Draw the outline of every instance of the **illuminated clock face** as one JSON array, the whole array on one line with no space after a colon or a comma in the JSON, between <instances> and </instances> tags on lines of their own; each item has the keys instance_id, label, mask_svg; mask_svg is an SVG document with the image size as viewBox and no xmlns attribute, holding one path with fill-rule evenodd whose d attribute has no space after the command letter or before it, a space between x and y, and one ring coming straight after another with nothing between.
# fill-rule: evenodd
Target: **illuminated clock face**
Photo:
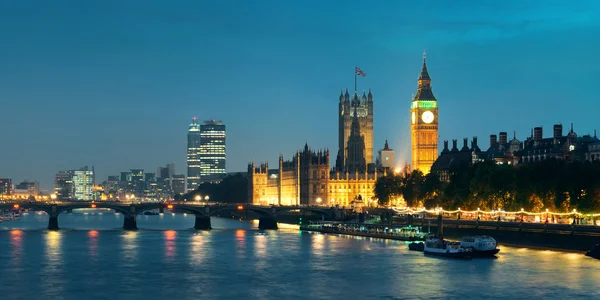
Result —
<instances>
[{"instance_id":1,"label":"illuminated clock face","mask_svg":"<svg viewBox=\"0 0 600 300\"><path fill-rule=\"evenodd\" d=\"M428 124L434 121L434 114L430 111L426 111L422 114L422 118L423 122L427 123Z\"/></svg>"},{"instance_id":2,"label":"illuminated clock face","mask_svg":"<svg viewBox=\"0 0 600 300\"><path fill-rule=\"evenodd\" d=\"M416 120L416 116L415 112L412 112L412 123L415 124Z\"/></svg>"}]
</instances>

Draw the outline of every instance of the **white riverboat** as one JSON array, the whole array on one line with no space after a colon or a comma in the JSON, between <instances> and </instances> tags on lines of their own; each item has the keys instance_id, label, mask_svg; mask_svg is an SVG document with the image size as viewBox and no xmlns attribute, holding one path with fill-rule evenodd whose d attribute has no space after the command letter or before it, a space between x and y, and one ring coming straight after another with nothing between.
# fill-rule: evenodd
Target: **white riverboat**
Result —
<instances>
[{"instance_id":1,"label":"white riverboat","mask_svg":"<svg viewBox=\"0 0 600 300\"><path fill-rule=\"evenodd\" d=\"M425 240L423 252L427 255L441 256L444 257L466 259L471 259L473 254L472 250L462 247L459 242L451 242L443 239L443 238L431 237Z\"/></svg>"},{"instance_id":2,"label":"white riverboat","mask_svg":"<svg viewBox=\"0 0 600 300\"><path fill-rule=\"evenodd\" d=\"M497 243L495 239L489 236L484 235L482 236L466 236L461 239L460 245L465 248L471 249L474 257L490 257L495 255L501 250L497 248Z\"/></svg>"},{"instance_id":3,"label":"white riverboat","mask_svg":"<svg viewBox=\"0 0 600 300\"><path fill-rule=\"evenodd\" d=\"M6 212L6 211L2 213L1 218L2 220L7 221L11 221L20 220L21 218L21 213L17 211L10 211Z\"/></svg>"}]
</instances>

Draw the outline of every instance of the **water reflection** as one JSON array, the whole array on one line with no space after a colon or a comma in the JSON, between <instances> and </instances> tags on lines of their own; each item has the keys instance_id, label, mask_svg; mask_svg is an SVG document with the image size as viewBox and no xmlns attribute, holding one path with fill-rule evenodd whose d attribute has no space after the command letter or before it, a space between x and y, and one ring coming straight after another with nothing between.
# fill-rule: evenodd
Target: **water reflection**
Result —
<instances>
[{"instance_id":1,"label":"water reflection","mask_svg":"<svg viewBox=\"0 0 600 300\"><path fill-rule=\"evenodd\" d=\"M63 233L59 231L48 231L45 235L45 262L42 268L42 278L47 278L53 280L42 280L41 283L44 288L53 298L60 297L64 289L64 284L62 284L63 263L62 246Z\"/></svg>"},{"instance_id":2,"label":"water reflection","mask_svg":"<svg viewBox=\"0 0 600 300\"><path fill-rule=\"evenodd\" d=\"M168 258L174 257L176 248L175 242L177 233L175 230L166 230L168 231L164 231L165 243L164 248L165 246L165 256Z\"/></svg>"},{"instance_id":3,"label":"water reflection","mask_svg":"<svg viewBox=\"0 0 600 300\"><path fill-rule=\"evenodd\" d=\"M91 230L89 231L88 232L88 248L89 254L92 258L97 256L98 248L98 238L99 232L96 230Z\"/></svg>"},{"instance_id":4,"label":"water reflection","mask_svg":"<svg viewBox=\"0 0 600 300\"><path fill-rule=\"evenodd\" d=\"M122 241L123 258L127 264L134 264L137 258L138 240L138 231L125 231L122 234L123 243Z\"/></svg>"},{"instance_id":5,"label":"water reflection","mask_svg":"<svg viewBox=\"0 0 600 300\"><path fill-rule=\"evenodd\" d=\"M253 237L254 239L254 251L253 255L255 258L255 268L261 270L265 267L267 256L267 252L268 236L264 234L257 234Z\"/></svg>"},{"instance_id":6,"label":"water reflection","mask_svg":"<svg viewBox=\"0 0 600 300\"><path fill-rule=\"evenodd\" d=\"M205 237L201 234L197 233L191 236L191 260L194 265L201 266L208 254L207 251L210 251L210 248L206 246Z\"/></svg>"},{"instance_id":7,"label":"water reflection","mask_svg":"<svg viewBox=\"0 0 600 300\"><path fill-rule=\"evenodd\" d=\"M12 250L11 255L11 261L13 265L18 266L21 264L22 250L22 243L23 231L21 230L11 230L10 232L11 242L11 246Z\"/></svg>"},{"instance_id":8,"label":"water reflection","mask_svg":"<svg viewBox=\"0 0 600 300\"><path fill-rule=\"evenodd\" d=\"M236 243L236 257L239 259L245 259L246 257L245 251L246 245L246 230L241 229L237 229L235 232Z\"/></svg>"}]
</instances>

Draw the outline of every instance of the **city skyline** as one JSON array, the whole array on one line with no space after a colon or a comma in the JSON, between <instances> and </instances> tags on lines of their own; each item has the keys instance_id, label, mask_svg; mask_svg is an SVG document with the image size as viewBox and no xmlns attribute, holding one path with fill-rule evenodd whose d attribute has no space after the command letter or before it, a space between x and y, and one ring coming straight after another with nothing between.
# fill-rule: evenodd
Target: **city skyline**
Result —
<instances>
[{"instance_id":1,"label":"city skyline","mask_svg":"<svg viewBox=\"0 0 600 300\"><path fill-rule=\"evenodd\" d=\"M368 8L364 17L372 21L335 25L339 16L363 9L358 2L344 6L316 3L311 7L296 7L286 4L239 3L219 22L203 11L223 11L232 5L211 4L211 9L186 9L129 4L116 11L101 9L102 4L77 4L67 12L40 4L39 10L31 10L19 3L0 4L0 18L15 31L0 34L5 46L0 51L0 61L6 67L0 70L0 98L10 100L2 105L11 113L0 118L0 126L7 129L0 155L0 178L11 178L14 183L27 179L39 181L44 190L50 190L52 178L59 170L94 164L99 182L123 169L136 168L150 170L171 161L182 168L185 164L185 138L179 134L193 115L206 119L217 118L228 124L228 172L244 171L248 161L267 161L275 166L278 153L290 157L304 142L337 151L335 107L340 87L352 88L355 64L370 75L358 80L358 91L371 88L375 98L374 151L382 149L385 139L396 152L397 164L410 160L409 118L406 114L420 69L422 51L427 48L429 71L434 75L436 96L444 102L441 114L440 140L477 136L483 141L492 133L516 131L521 140L528 135L532 127L542 125L548 132L554 123L574 124L579 134L592 134L597 125L593 114L594 96L599 90L594 84L600 75L593 67L600 59L593 55L599 43L587 37L598 35L599 23L590 15L599 5L592 1L569 6L510 2L501 4L465 6L438 3L432 6L398 3ZM147 27L121 27L118 22L132 16ZM288 17L287 28L276 28L282 20L274 11L279 11ZM87 134L93 143L71 143ZM424 9L431 15L431 20L416 19ZM363 40L354 47L338 47L352 40ZM457 18L443 13L449 9L460 14ZM136 135L126 133L143 123ZM304 22L307 13L315 20L312 24ZM249 9L255 13L248 17L241 12ZM59 17L68 13L84 17ZM162 22L176 17L179 22ZM147 17L156 14L158 21Z\"/></svg>"}]
</instances>

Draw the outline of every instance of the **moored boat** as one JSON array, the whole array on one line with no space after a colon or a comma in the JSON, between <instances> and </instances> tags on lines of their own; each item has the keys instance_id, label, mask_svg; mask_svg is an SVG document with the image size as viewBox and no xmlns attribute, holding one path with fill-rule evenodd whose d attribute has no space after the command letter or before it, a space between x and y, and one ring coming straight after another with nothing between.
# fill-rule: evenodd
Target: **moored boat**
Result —
<instances>
[{"instance_id":1,"label":"moored boat","mask_svg":"<svg viewBox=\"0 0 600 300\"><path fill-rule=\"evenodd\" d=\"M467 249L471 249L474 257L492 257L499 253L500 249L497 248L497 243L494 238L489 236L484 235L482 236L466 236L461 239L460 244L463 247Z\"/></svg>"},{"instance_id":2,"label":"moored boat","mask_svg":"<svg viewBox=\"0 0 600 300\"><path fill-rule=\"evenodd\" d=\"M413 242L408 245L409 250L416 251L424 251L424 243L422 242Z\"/></svg>"},{"instance_id":3,"label":"moored boat","mask_svg":"<svg viewBox=\"0 0 600 300\"><path fill-rule=\"evenodd\" d=\"M598 259L600 259L600 244L596 244L593 249L587 252L586 255L587 256Z\"/></svg>"},{"instance_id":4,"label":"moored boat","mask_svg":"<svg viewBox=\"0 0 600 300\"><path fill-rule=\"evenodd\" d=\"M467 249L461 246L459 242L452 242L445 240L442 238L433 237L425 240L424 247L424 253L427 255L431 255L452 258L467 259L471 259L473 254L471 249Z\"/></svg>"}]
</instances>

